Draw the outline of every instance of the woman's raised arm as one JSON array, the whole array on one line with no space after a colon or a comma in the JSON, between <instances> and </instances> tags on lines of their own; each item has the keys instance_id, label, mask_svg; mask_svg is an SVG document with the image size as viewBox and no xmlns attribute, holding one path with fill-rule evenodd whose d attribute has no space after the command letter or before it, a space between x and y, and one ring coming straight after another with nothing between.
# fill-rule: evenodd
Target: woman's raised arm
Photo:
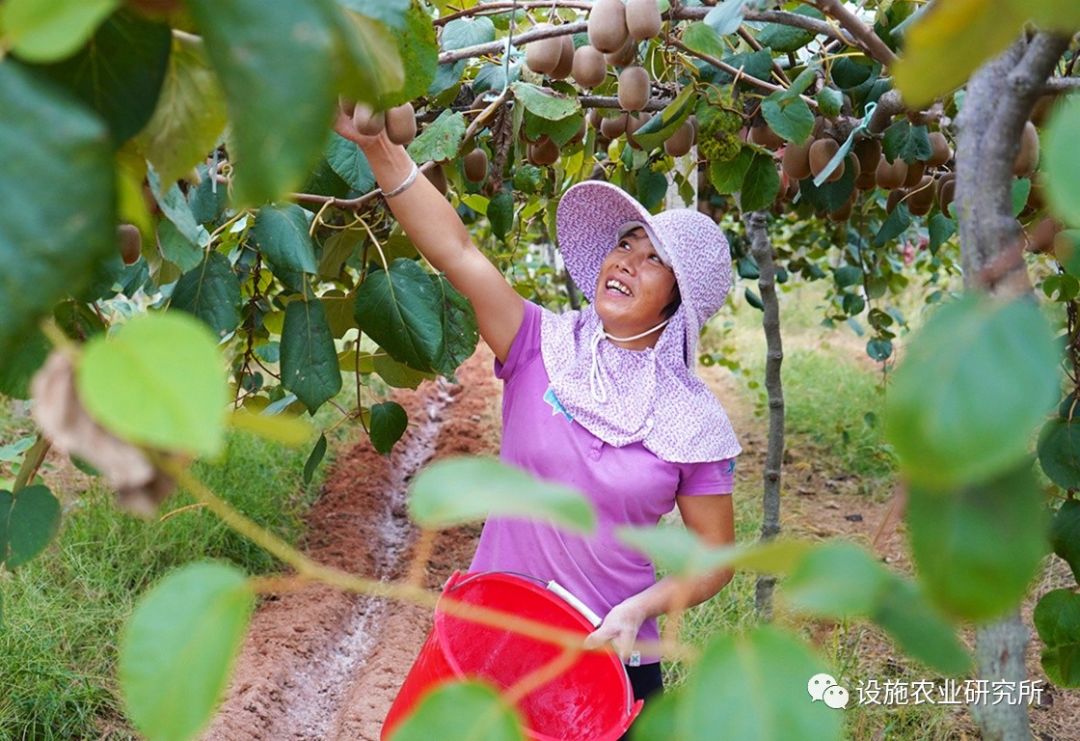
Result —
<instances>
[{"instance_id":1,"label":"woman's raised arm","mask_svg":"<svg viewBox=\"0 0 1080 741\"><path fill-rule=\"evenodd\" d=\"M436 269L444 273L453 286L471 301L476 314L479 332L500 361L505 361L524 314L523 299L512 287L500 272L479 250L472 241L465 226L451 205L427 178L422 176L402 192L386 199L392 213L417 249ZM412 170L412 161L403 146L392 144L384 132L376 136L366 136L359 133L346 113L340 110L334 130L362 147L382 191L390 192L404 181Z\"/></svg>"}]
</instances>

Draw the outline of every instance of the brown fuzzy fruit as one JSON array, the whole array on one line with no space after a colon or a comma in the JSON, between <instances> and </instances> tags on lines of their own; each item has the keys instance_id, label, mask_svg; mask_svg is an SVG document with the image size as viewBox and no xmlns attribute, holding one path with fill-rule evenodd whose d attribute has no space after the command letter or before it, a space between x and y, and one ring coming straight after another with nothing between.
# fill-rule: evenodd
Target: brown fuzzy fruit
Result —
<instances>
[{"instance_id":1,"label":"brown fuzzy fruit","mask_svg":"<svg viewBox=\"0 0 1080 741\"><path fill-rule=\"evenodd\" d=\"M572 68L572 75L575 82L580 86L587 89L591 89L602 83L606 76L606 64L603 54L590 45L585 45L578 48L574 53Z\"/></svg>"},{"instance_id":2,"label":"brown fuzzy fruit","mask_svg":"<svg viewBox=\"0 0 1080 741\"><path fill-rule=\"evenodd\" d=\"M1027 121L1024 126L1021 137L1020 147L1013 165L1013 173L1019 177L1028 177L1034 172L1039 160L1040 144L1037 130L1033 122Z\"/></svg>"},{"instance_id":3,"label":"brown fuzzy fruit","mask_svg":"<svg viewBox=\"0 0 1080 741\"><path fill-rule=\"evenodd\" d=\"M879 187L891 190L902 186L907 174L907 163L898 158L890 164L883 156L876 169L876 181Z\"/></svg>"},{"instance_id":4,"label":"brown fuzzy fruit","mask_svg":"<svg viewBox=\"0 0 1080 741\"><path fill-rule=\"evenodd\" d=\"M903 188L897 188L890 191L886 205L886 212L891 214L895 209L898 204L902 201L907 194L907 190Z\"/></svg>"},{"instance_id":5,"label":"brown fuzzy fruit","mask_svg":"<svg viewBox=\"0 0 1080 741\"><path fill-rule=\"evenodd\" d=\"M625 10L626 26L631 37L639 41L649 39L658 35L662 24L662 20L656 0L627 0Z\"/></svg>"},{"instance_id":6,"label":"brown fuzzy fruit","mask_svg":"<svg viewBox=\"0 0 1080 741\"><path fill-rule=\"evenodd\" d=\"M617 116L603 119L600 128L602 134L609 139L614 139L620 136L626 131L628 116L625 112Z\"/></svg>"},{"instance_id":7,"label":"brown fuzzy fruit","mask_svg":"<svg viewBox=\"0 0 1080 741\"><path fill-rule=\"evenodd\" d=\"M930 211L934 204L936 193L935 181L933 177L929 175L923 175L919 182L910 192L907 202L911 215L920 216L926 215Z\"/></svg>"},{"instance_id":8,"label":"brown fuzzy fruit","mask_svg":"<svg viewBox=\"0 0 1080 741\"><path fill-rule=\"evenodd\" d=\"M575 51L572 38L569 34L560 38L561 51L556 66L549 75L552 79L559 80L566 79L572 72Z\"/></svg>"},{"instance_id":9,"label":"brown fuzzy fruit","mask_svg":"<svg viewBox=\"0 0 1080 741\"><path fill-rule=\"evenodd\" d=\"M622 0L596 0L589 14L588 23L588 36L591 45L601 52L606 53L612 53L618 51L624 44L628 36L628 30L626 26L625 7Z\"/></svg>"},{"instance_id":10,"label":"brown fuzzy fruit","mask_svg":"<svg viewBox=\"0 0 1080 741\"><path fill-rule=\"evenodd\" d=\"M677 157L686 155L690 150L694 143L695 137L695 127L691 120L687 119L664 143L665 152L670 156Z\"/></svg>"},{"instance_id":11,"label":"brown fuzzy fruit","mask_svg":"<svg viewBox=\"0 0 1080 741\"><path fill-rule=\"evenodd\" d=\"M448 191L448 183L444 172L441 165L436 164L435 166L425 171L424 174L427 178L436 188L442 195L446 195Z\"/></svg>"},{"instance_id":12,"label":"brown fuzzy fruit","mask_svg":"<svg viewBox=\"0 0 1080 741\"><path fill-rule=\"evenodd\" d=\"M385 115L383 111L375 112L368 106L359 103L354 106L352 117L352 122L357 131L361 134L368 136L376 136L384 130L385 126Z\"/></svg>"},{"instance_id":13,"label":"brown fuzzy fruit","mask_svg":"<svg viewBox=\"0 0 1080 741\"><path fill-rule=\"evenodd\" d=\"M779 136L766 124L751 126L748 136L748 140L753 143L760 145L772 150L778 149L784 145L784 140Z\"/></svg>"},{"instance_id":14,"label":"brown fuzzy fruit","mask_svg":"<svg viewBox=\"0 0 1080 741\"><path fill-rule=\"evenodd\" d=\"M647 71L638 65L625 68L620 74L618 82L618 101L621 108L626 111L640 111L646 106L650 98L650 79Z\"/></svg>"},{"instance_id":15,"label":"brown fuzzy fruit","mask_svg":"<svg viewBox=\"0 0 1080 741\"><path fill-rule=\"evenodd\" d=\"M789 143L785 148L781 162L785 173L790 177L797 180L801 180L811 176L811 172L809 160L809 151L812 141L801 144Z\"/></svg>"},{"instance_id":16,"label":"brown fuzzy fruit","mask_svg":"<svg viewBox=\"0 0 1080 741\"><path fill-rule=\"evenodd\" d=\"M830 138L823 138L815 141L811 144L808 154L810 167L812 175L816 177L822 171L838 150L839 146L837 142ZM841 172L844 167L841 166L836 169Z\"/></svg>"},{"instance_id":17,"label":"brown fuzzy fruit","mask_svg":"<svg viewBox=\"0 0 1080 741\"><path fill-rule=\"evenodd\" d=\"M852 213L855 202L854 190L852 196L848 198L841 207L827 214L827 218L834 222L843 222L848 220Z\"/></svg>"},{"instance_id":18,"label":"brown fuzzy fruit","mask_svg":"<svg viewBox=\"0 0 1080 741\"><path fill-rule=\"evenodd\" d=\"M626 129L627 141L632 148L638 150L642 149L641 145L633 138L633 134L652 118L652 114L648 113L639 113L637 114L628 114L627 125Z\"/></svg>"},{"instance_id":19,"label":"brown fuzzy fruit","mask_svg":"<svg viewBox=\"0 0 1080 741\"><path fill-rule=\"evenodd\" d=\"M554 164L559 159L560 151L558 145L546 135L542 135L537 142L529 145L528 152L528 159L532 164L540 166L546 166Z\"/></svg>"},{"instance_id":20,"label":"brown fuzzy fruit","mask_svg":"<svg viewBox=\"0 0 1080 741\"><path fill-rule=\"evenodd\" d=\"M1049 217L1044 217L1029 231L1026 250L1036 253L1048 253L1054 250L1056 237L1064 228L1062 224Z\"/></svg>"},{"instance_id":21,"label":"brown fuzzy fruit","mask_svg":"<svg viewBox=\"0 0 1080 741\"><path fill-rule=\"evenodd\" d=\"M526 64L530 70L538 74L545 75L549 74L555 70L562 52L562 39L558 37L550 37L529 43L526 47ZM538 25L535 30L540 31L552 29L552 25L544 23Z\"/></svg>"},{"instance_id":22,"label":"brown fuzzy fruit","mask_svg":"<svg viewBox=\"0 0 1080 741\"><path fill-rule=\"evenodd\" d=\"M616 67L621 68L633 65L636 60L638 48L637 43L632 39L628 38L625 44L616 52L605 54L605 60L606 64Z\"/></svg>"},{"instance_id":23,"label":"brown fuzzy fruit","mask_svg":"<svg viewBox=\"0 0 1080 741\"><path fill-rule=\"evenodd\" d=\"M141 235L137 227L131 224L126 223L118 225L117 229L118 249L125 265L131 265L138 261L141 255L141 246L142 244Z\"/></svg>"},{"instance_id":24,"label":"brown fuzzy fruit","mask_svg":"<svg viewBox=\"0 0 1080 741\"><path fill-rule=\"evenodd\" d=\"M955 198L955 188L956 184L955 177L942 178L938 185L938 204L942 213L949 216L949 207L953 202Z\"/></svg>"},{"instance_id":25,"label":"brown fuzzy fruit","mask_svg":"<svg viewBox=\"0 0 1080 741\"><path fill-rule=\"evenodd\" d=\"M855 187L860 190L870 190L876 186L876 172L872 170L861 172L855 179Z\"/></svg>"},{"instance_id":26,"label":"brown fuzzy fruit","mask_svg":"<svg viewBox=\"0 0 1080 741\"><path fill-rule=\"evenodd\" d=\"M470 182L477 183L481 182L487 177L488 159L484 150L477 148L468 153L464 158L463 167L465 176Z\"/></svg>"},{"instance_id":27,"label":"brown fuzzy fruit","mask_svg":"<svg viewBox=\"0 0 1080 741\"><path fill-rule=\"evenodd\" d=\"M599 108L594 108L589 111L587 118L588 125L595 129L599 129L603 118Z\"/></svg>"},{"instance_id":28,"label":"brown fuzzy fruit","mask_svg":"<svg viewBox=\"0 0 1080 741\"><path fill-rule=\"evenodd\" d=\"M939 131L933 131L928 136L932 151L930 158L926 160L926 165L930 167L938 167L947 163L953 157L953 152L945 135Z\"/></svg>"},{"instance_id":29,"label":"brown fuzzy fruit","mask_svg":"<svg viewBox=\"0 0 1080 741\"><path fill-rule=\"evenodd\" d=\"M415 138L417 130L414 108L410 102L392 108L385 112L386 133L391 142L402 145L407 145Z\"/></svg>"},{"instance_id":30,"label":"brown fuzzy fruit","mask_svg":"<svg viewBox=\"0 0 1080 741\"><path fill-rule=\"evenodd\" d=\"M853 150L859 161L861 173L873 172L877 167L880 161L882 152L882 146L879 140L871 138L867 138L858 140L854 145Z\"/></svg>"},{"instance_id":31,"label":"brown fuzzy fruit","mask_svg":"<svg viewBox=\"0 0 1080 741\"><path fill-rule=\"evenodd\" d=\"M925 169L925 163L918 161L907 163L907 171L902 185L906 188L913 188L918 186L923 176Z\"/></svg>"}]
</instances>

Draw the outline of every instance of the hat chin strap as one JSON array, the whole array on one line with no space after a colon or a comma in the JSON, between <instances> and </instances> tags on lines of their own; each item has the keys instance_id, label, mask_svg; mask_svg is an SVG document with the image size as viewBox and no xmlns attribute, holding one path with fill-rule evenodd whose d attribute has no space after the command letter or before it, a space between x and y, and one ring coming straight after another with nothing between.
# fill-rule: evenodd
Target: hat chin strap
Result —
<instances>
[{"instance_id":1,"label":"hat chin strap","mask_svg":"<svg viewBox=\"0 0 1080 741\"><path fill-rule=\"evenodd\" d=\"M593 400L602 403L607 402L607 391L604 385L603 376L605 372L602 367L598 351L599 342L605 337L609 339L620 341L629 341L643 337L665 326L671 319L665 319L664 321L645 331L630 337L617 337L606 332L601 322L591 341L590 390Z\"/></svg>"}]
</instances>

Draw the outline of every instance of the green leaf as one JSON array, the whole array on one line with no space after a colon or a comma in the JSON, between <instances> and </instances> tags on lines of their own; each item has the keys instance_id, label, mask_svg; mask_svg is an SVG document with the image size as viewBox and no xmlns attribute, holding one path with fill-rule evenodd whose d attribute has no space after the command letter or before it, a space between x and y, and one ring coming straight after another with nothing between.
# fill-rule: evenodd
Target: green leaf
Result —
<instances>
[{"instance_id":1,"label":"green leaf","mask_svg":"<svg viewBox=\"0 0 1080 741\"><path fill-rule=\"evenodd\" d=\"M1080 423L1058 418L1054 418L1044 424L1040 433L1037 446L1039 462L1043 470L1053 482L1066 489L1080 489Z\"/></svg>"},{"instance_id":2,"label":"green leaf","mask_svg":"<svg viewBox=\"0 0 1080 741\"><path fill-rule=\"evenodd\" d=\"M200 265L180 277L173 290L170 307L193 314L211 327L219 338L223 338L236 329L240 322L240 308L242 301L240 283L227 258L216 251L209 251Z\"/></svg>"},{"instance_id":3,"label":"green leaf","mask_svg":"<svg viewBox=\"0 0 1080 741\"><path fill-rule=\"evenodd\" d=\"M478 681L452 681L441 684L424 694L413 710L388 737L392 741L430 741L434 729L438 729L438 737L443 741L523 741L525 737L521 718L493 687Z\"/></svg>"},{"instance_id":4,"label":"green leaf","mask_svg":"<svg viewBox=\"0 0 1080 741\"><path fill-rule=\"evenodd\" d=\"M926 127L922 125L912 126L908 118L901 118L892 124L885 132L882 144L883 153L889 162L893 162L898 157L908 163L927 160L932 154L932 149L930 144Z\"/></svg>"},{"instance_id":5,"label":"green leaf","mask_svg":"<svg viewBox=\"0 0 1080 741\"><path fill-rule=\"evenodd\" d=\"M19 57L31 62L50 62L65 58L73 53L91 37L95 30L120 4L120 0L52 0L46 3L39 0L7 0L0 10L0 28L3 32L4 46L10 46Z\"/></svg>"},{"instance_id":6,"label":"green leaf","mask_svg":"<svg viewBox=\"0 0 1080 741\"><path fill-rule=\"evenodd\" d=\"M408 153L414 161L421 164L430 161L445 161L457 158L466 129L463 113L455 112L448 109L442 112L437 119L426 127L423 131L408 147Z\"/></svg>"},{"instance_id":7,"label":"green leaf","mask_svg":"<svg viewBox=\"0 0 1080 741\"><path fill-rule=\"evenodd\" d=\"M843 96L841 92L834 88L826 86L821 88L815 96L819 109L823 116L831 117L835 117L840 115L843 103Z\"/></svg>"},{"instance_id":8,"label":"green leaf","mask_svg":"<svg viewBox=\"0 0 1080 741\"><path fill-rule=\"evenodd\" d=\"M0 163L0 277L0 346L0 358L16 351L39 319L67 294L77 294L87 286L97 265L116 253L115 208L116 189L112 151L107 131L99 119L64 92L35 77L13 61L0 63Z\"/></svg>"},{"instance_id":9,"label":"green leaf","mask_svg":"<svg viewBox=\"0 0 1080 741\"><path fill-rule=\"evenodd\" d=\"M1007 612L1019 603L1039 569L1041 560L1047 551L1045 514L1040 493L1029 463L1024 464L991 481L961 488L941 491L914 484L909 487L907 514L913 557L918 566L921 580L933 602L954 615L971 620L986 620Z\"/></svg>"},{"instance_id":10,"label":"green leaf","mask_svg":"<svg viewBox=\"0 0 1080 741\"><path fill-rule=\"evenodd\" d=\"M323 459L327 449L327 439L325 434L321 434L305 463L303 471L303 481L306 486L311 483L315 471Z\"/></svg>"},{"instance_id":11,"label":"green leaf","mask_svg":"<svg viewBox=\"0 0 1080 741\"><path fill-rule=\"evenodd\" d=\"M929 219L928 226L929 239L928 248L932 255L936 255L938 248L956 233L956 222L938 211Z\"/></svg>"},{"instance_id":12,"label":"green leaf","mask_svg":"<svg viewBox=\"0 0 1080 741\"><path fill-rule=\"evenodd\" d=\"M160 176L150 165L147 170L147 181L153 195L161 210L169 221L175 226L180 234L192 245L202 245L207 243L209 235L204 228L197 223L189 205L178 185L174 183L169 188L162 190ZM201 261L201 256L196 262Z\"/></svg>"},{"instance_id":13,"label":"green leaf","mask_svg":"<svg viewBox=\"0 0 1080 741\"><path fill-rule=\"evenodd\" d=\"M53 345L39 329L32 328L20 343L19 350L0 357L0 394L17 399L30 399L30 382L34 374L44 363Z\"/></svg>"},{"instance_id":14,"label":"green leaf","mask_svg":"<svg viewBox=\"0 0 1080 741\"><path fill-rule=\"evenodd\" d=\"M434 79L438 63L438 43L432 18L427 10L418 3L412 3L405 15L404 27L394 33L404 81L402 86L391 92L383 93L379 99L379 107L384 109L417 99L425 94ZM375 71L376 79L386 75L385 67Z\"/></svg>"},{"instance_id":15,"label":"green leaf","mask_svg":"<svg viewBox=\"0 0 1080 741\"><path fill-rule=\"evenodd\" d=\"M912 218L906 203L899 203L886 218L872 240L874 246L881 247L900 236L912 224Z\"/></svg>"},{"instance_id":16,"label":"green leaf","mask_svg":"<svg viewBox=\"0 0 1080 741\"><path fill-rule=\"evenodd\" d=\"M60 504L48 488L42 485L32 485L19 490L16 494L6 491L0 491L0 562L4 562L10 570L26 563L42 552L58 531L60 522Z\"/></svg>"},{"instance_id":17,"label":"green leaf","mask_svg":"<svg viewBox=\"0 0 1080 741\"><path fill-rule=\"evenodd\" d=\"M701 53L719 59L724 56L727 50L720 35L711 27L702 22L693 22L684 29L682 36L682 42L693 51Z\"/></svg>"},{"instance_id":18,"label":"green leaf","mask_svg":"<svg viewBox=\"0 0 1080 741\"><path fill-rule=\"evenodd\" d=\"M143 735L164 741L178 741L196 737L210 719L227 685L234 661L242 644L255 602L255 595L244 574L232 565L204 562L187 565L172 572L141 597L121 634L117 672L128 717Z\"/></svg>"},{"instance_id":19,"label":"green leaf","mask_svg":"<svg viewBox=\"0 0 1080 741\"><path fill-rule=\"evenodd\" d=\"M885 630L905 653L938 671L955 676L970 671L972 660L957 636L955 628L931 605L915 585L897 577L882 595L879 603L870 617Z\"/></svg>"},{"instance_id":20,"label":"green leaf","mask_svg":"<svg viewBox=\"0 0 1080 741\"><path fill-rule=\"evenodd\" d=\"M312 425L300 417L283 414L270 415L253 413L243 408L232 411L228 418L229 428L250 432L271 441L292 447L297 447L309 441L313 433Z\"/></svg>"},{"instance_id":21,"label":"green leaf","mask_svg":"<svg viewBox=\"0 0 1080 741\"><path fill-rule=\"evenodd\" d=\"M335 348L323 305L318 299L292 301L287 305L281 339L281 385L296 395L305 405L312 414L326 401L330 399L341 389L342 381Z\"/></svg>"},{"instance_id":22,"label":"green leaf","mask_svg":"<svg viewBox=\"0 0 1080 741\"><path fill-rule=\"evenodd\" d=\"M1075 145L1074 133L1080 129L1080 95L1072 94L1055 107L1048 122L1044 139L1045 152L1041 158L1046 197L1053 212L1071 226L1080 226L1080 152Z\"/></svg>"},{"instance_id":23,"label":"green leaf","mask_svg":"<svg viewBox=\"0 0 1080 741\"><path fill-rule=\"evenodd\" d=\"M725 737L763 741L798 739L806 741L833 740L841 737L842 714L820 702L811 702L807 697L807 680L824 670L824 663L806 643L788 632L767 625L754 628L741 635L722 632L711 640L688 676L675 710L677 734L674 739L713 739L721 727Z\"/></svg>"},{"instance_id":24,"label":"green leaf","mask_svg":"<svg viewBox=\"0 0 1080 741\"><path fill-rule=\"evenodd\" d=\"M366 157L360 148L354 143L334 133L326 152L326 160L335 173L343 179L351 188L362 193L366 193L374 188L376 184L375 176Z\"/></svg>"},{"instance_id":25,"label":"green leaf","mask_svg":"<svg viewBox=\"0 0 1080 741\"><path fill-rule=\"evenodd\" d=\"M1042 651L1042 665L1049 679L1060 687L1080 687L1080 595L1067 589L1055 589L1042 596L1036 605L1033 614L1033 621L1040 638L1045 646Z\"/></svg>"},{"instance_id":26,"label":"green leaf","mask_svg":"<svg viewBox=\"0 0 1080 741\"><path fill-rule=\"evenodd\" d=\"M317 273L322 277L334 279L338 278L343 267L362 242L366 232L358 229L340 229L335 231L323 244L320 252Z\"/></svg>"},{"instance_id":27,"label":"green leaf","mask_svg":"<svg viewBox=\"0 0 1080 741\"><path fill-rule=\"evenodd\" d=\"M373 372L377 373L388 385L394 388L408 388L415 389L425 380L433 380L437 373L420 371L398 362L384 353L374 355L372 360Z\"/></svg>"},{"instance_id":28,"label":"green leaf","mask_svg":"<svg viewBox=\"0 0 1080 741\"><path fill-rule=\"evenodd\" d=\"M412 519L422 527L443 528L480 520L488 516L523 517L548 520L558 526L576 532L588 534L594 531L596 518L592 507L584 495L569 487L535 478L521 469L485 457L450 457L429 465L417 476L410 488L409 509Z\"/></svg>"},{"instance_id":29,"label":"green leaf","mask_svg":"<svg viewBox=\"0 0 1080 741\"><path fill-rule=\"evenodd\" d=\"M370 427L370 435L373 446L381 454L388 455L397 441L401 438L407 428L408 420L407 414L402 406L395 402L390 401L377 404L371 406L370 411L371 420Z\"/></svg>"},{"instance_id":30,"label":"green leaf","mask_svg":"<svg viewBox=\"0 0 1080 741\"><path fill-rule=\"evenodd\" d=\"M317 267L313 246L309 232L308 212L296 204L266 205L258 211L252 231L260 250L271 265L276 276L280 270L310 273L317 273Z\"/></svg>"},{"instance_id":31,"label":"green leaf","mask_svg":"<svg viewBox=\"0 0 1080 741\"><path fill-rule=\"evenodd\" d=\"M391 263L389 271L379 270L371 272L357 290L353 314L362 329L395 359L419 370L430 370L445 351L441 295L434 287L428 273L414 261L399 257Z\"/></svg>"},{"instance_id":32,"label":"green leaf","mask_svg":"<svg viewBox=\"0 0 1080 741\"><path fill-rule=\"evenodd\" d=\"M441 36L441 46L444 51L451 51L467 47L490 42L495 40L495 28L490 18L483 16L473 18L464 17L455 19L446 24L443 28Z\"/></svg>"},{"instance_id":33,"label":"green leaf","mask_svg":"<svg viewBox=\"0 0 1080 741\"><path fill-rule=\"evenodd\" d=\"M205 41L207 53L225 92L230 124L234 140L236 168L232 191L238 204L262 204L296 189L318 160L331 122L337 95L335 54L338 44L338 32L318 2L266 3L261 0L191 0L186 4Z\"/></svg>"},{"instance_id":34,"label":"green leaf","mask_svg":"<svg viewBox=\"0 0 1080 741\"><path fill-rule=\"evenodd\" d=\"M139 133L153 115L168 67L172 40L168 24L150 21L132 12L122 11L112 16L97 30L88 46L70 59L43 68L44 74L73 93L90 107L98 112L108 124L115 143L119 145Z\"/></svg>"},{"instance_id":35,"label":"green leaf","mask_svg":"<svg viewBox=\"0 0 1080 741\"><path fill-rule=\"evenodd\" d=\"M734 34L742 23L747 4L756 5L756 0L729 0L712 8L704 18L704 23L715 30L720 35Z\"/></svg>"},{"instance_id":36,"label":"green leaf","mask_svg":"<svg viewBox=\"0 0 1080 741\"><path fill-rule=\"evenodd\" d=\"M875 338L868 341L866 349L867 355L872 359L878 362L883 362L889 358L893 352L893 346L891 340Z\"/></svg>"},{"instance_id":37,"label":"green leaf","mask_svg":"<svg viewBox=\"0 0 1080 741\"><path fill-rule=\"evenodd\" d=\"M773 23L765 23L757 37L760 44L780 53L793 52L805 46L813 40L814 33L788 25ZM817 9L809 6L801 5L794 10L795 13L820 20L825 20L824 15Z\"/></svg>"},{"instance_id":38,"label":"green leaf","mask_svg":"<svg viewBox=\"0 0 1080 741\"><path fill-rule=\"evenodd\" d=\"M809 542L794 540L773 540L747 545L719 547L708 546L698 536L683 528L669 527L621 527L616 529L616 538L646 555L665 571L686 575L701 575L721 568L735 567L772 573L786 573L794 567L809 549Z\"/></svg>"},{"instance_id":39,"label":"green leaf","mask_svg":"<svg viewBox=\"0 0 1080 741\"><path fill-rule=\"evenodd\" d=\"M479 337L477 321L473 307L466 297L462 294L442 275L430 275L436 290L440 293L442 306L444 350L433 366L438 372L452 381L456 383L455 370L475 352Z\"/></svg>"},{"instance_id":40,"label":"green leaf","mask_svg":"<svg viewBox=\"0 0 1080 741\"><path fill-rule=\"evenodd\" d=\"M1070 565L1074 578L1080 581L1080 500L1071 499L1064 501L1054 516L1051 523L1050 540L1053 551Z\"/></svg>"},{"instance_id":41,"label":"green leaf","mask_svg":"<svg viewBox=\"0 0 1080 741\"><path fill-rule=\"evenodd\" d=\"M686 737L679 735L677 724L678 699L682 696L673 690L669 690L652 696L649 701L643 708L639 717L635 720L630 729L628 734L630 741L654 741L658 739L665 739L671 741L681 740Z\"/></svg>"},{"instance_id":42,"label":"green leaf","mask_svg":"<svg viewBox=\"0 0 1080 741\"><path fill-rule=\"evenodd\" d=\"M188 239L173 222L167 219L161 219L157 226L157 240L164 258L175 265L182 271L189 271L201 264L204 256L204 250Z\"/></svg>"},{"instance_id":43,"label":"green leaf","mask_svg":"<svg viewBox=\"0 0 1080 741\"><path fill-rule=\"evenodd\" d=\"M696 104L696 92L693 86L687 84L680 92L664 109L639 128L634 134L634 140L646 151L656 148L669 138L686 120L693 111Z\"/></svg>"},{"instance_id":44,"label":"green leaf","mask_svg":"<svg viewBox=\"0 0 1080 741\"><path fill-rule=\"evenodd\" d=\"M515 82L511 86L515 99L521 102L523 106L537 116L553 121L563 119L580 111L580 105L577 99L525 82Z\"/></svg>"},{"instance_id":45,"label":"green leaf","mask_svg":"<svg viewBox=\"0 0 1080 741\"><path fill-rule=\"evenodd\" d=\"M200 455L214 455L223 447L225 414L228 398L222 357L216 346L216 339L205 324L179 311L137 316L108 337L98 336L87 343L78 369L77 385L80 398L92 416L105 427L126 440L169 450L177 450Z\"/></svg>"},{"instance_id":46,"label":"green leaf","mask_svg":"<svg viewBox=\"0 0 1080 741\"><path fill-rule=\"evenodd\" d=\"M1012 216L1017 217L1024 209L1031 191L1031 180L1027 178L1015 178L1012 182L1011 189Z\"/></svg>"},{"instance_id":47,"label":"green leaf","mask_svg":"<svg viewBox=\"0 0 1080 741\"><path fill-rule=\"evenodd\" d=\"M834 269L834 280L838 288L842 288L862 284L864 277L864 273L859 267L850 265L844 265Z\"/></svg>"},{"instance_id":48,"label":"green leaf","mask_svg":"<svg viewBox=\"0 0 1080 741\"><path fill-rule=\"evenodd\" d=\"M504 241L513 224L514 214L514 203L512 191L502 190L493 196L488 205L487 212L493 235L499 240Z\"/></svg>"},{"instance_id":49,"label":"green leaf","mask_svg":"<svg viewBox=\"0 0 1080 741\"><path fill-rule=\"evenodd\" d=\"M737 192L742 188L744 180L752 162L755 158L755 152L750 147L743 147L733 159L725 162L714 160L710 161L708 170L710 181L719 194L731 194Z\"/></svg>"},{"instance_id":50,"label":"green leaf","mask_svg":"<svg viewBox=\"0 0 1080 741\"><path fill-rule=\"evenodd\" d=\"M1036 306L1025 300L1004 303L971 295L938 308L909 345L905 357L895 372L887 402L886 435L900 457L901 466L914 482L941 488L989 479L1018 463L1026 453L1029 435L1058 397L1058 352L1049 325Z\"/></svg>"},{"instance_id":51,"label":"green leaf","mask_svg":"<svg viewBox=\"0 0 1080 741\"><path fill-rule=\"evenodd\" d=\"M160 175L164 183L171 184L205 159L223 134L227 121L224 94L213 71L206 60L202 41L176 35L172 40L172 48L164 81L152 117L137 137L136 143ZM195 218L201 224L211 219ZM208 178L204 178L207 188L211 185ZM219 185L219 193L226 189Z\"/></svg>"},{"instance_id":52,"label":"green leaf","mask_svg":"<svg viewBox=\"0 0 1080 741\"><path fill-rule=\"evenodd\" d=\"M772 157L765 155L755 155L747 171L739 192L740 207L742 211L747 212L763 209L772 204L778 194L780 186L780 180L776 165Z\"/></svg>"}]
</instances>

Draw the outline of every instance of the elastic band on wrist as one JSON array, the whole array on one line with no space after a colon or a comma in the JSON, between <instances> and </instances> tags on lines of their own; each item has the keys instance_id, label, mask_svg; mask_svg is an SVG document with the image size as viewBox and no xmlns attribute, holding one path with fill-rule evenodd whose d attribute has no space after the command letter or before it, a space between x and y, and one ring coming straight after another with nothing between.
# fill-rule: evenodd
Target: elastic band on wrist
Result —
<instances>
[{"instance_id":1,"label":"elastic band on wrist","mask_svg":"<svg viewBox=\"0 0 1080 741\"><path fill-rule=\"evenodd\" d=\"M402 183L388 192L383 192L383 198L390 198L400 194L410 187L415 181L419 173L419 168L415 162L413 162L411 170Z\"/></svg>"}]
</instances>

